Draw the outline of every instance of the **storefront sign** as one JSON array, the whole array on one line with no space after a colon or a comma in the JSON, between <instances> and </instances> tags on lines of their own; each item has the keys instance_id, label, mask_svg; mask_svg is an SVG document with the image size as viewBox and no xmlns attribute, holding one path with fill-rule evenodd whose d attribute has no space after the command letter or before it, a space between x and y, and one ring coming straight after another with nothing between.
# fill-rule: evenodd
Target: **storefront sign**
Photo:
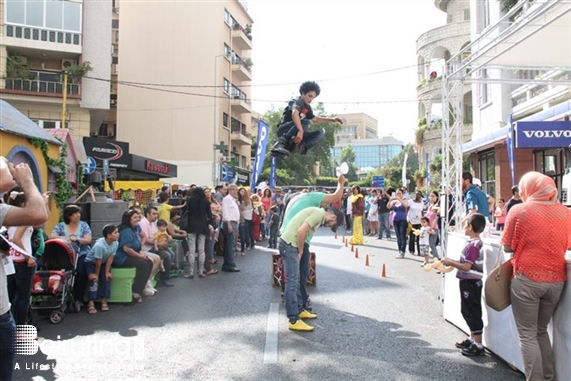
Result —
<instances>
[{"instance_id":1,"label":"storefront sign","mask_svg":"<svg viewBox=\"0 0 571 381\"><path fill-rule=\"evenodd\" d=\"M248 185L249 183L249 172L243 171L237 169L236 172L235 176L236 184L239 185Z\"/></svg>"},{"instance_id":2,"label":"storefront sign","mask_svg":"<svg viewBox=\"0 0 571 381\"><path fill-rule=\"evenodd\" d=\"M516 122L516 148L562 148L571 146L571 122L567 121L529 122L521 121L523 122Z\"/></svg>"},{"instance_id":3,"label":"storefront sign","mask_svg":"<svg viewBox=\"0 0 571 381\"><path fill-rule=\"evenodd\" d=\"M221 171L220 176L221 181L226 182L233 182L234 180L234 172L233 168L227 165L221 165L220 170Z\"/></svg>"},{"instance_id":4,"label":"storefront sign","mask_svg":"<svg viewBox=\"0 0 571 381\"><path fill-rule=\"evenodd\" d=\"M109 160L109 167L114 168L127 168L130 164L129 143L116 141L110 141L103 139L84 137L83 142L87 156L95 159L98 167L102 167L104 158Z\"/></svg>"},{"instance_id":5,"label":"storefront sign","mask_svg":"<svg viewBox=\"0 0 571 381\"><path fill-rule=\"evenodd\" d=\"M160 161L137 155L131 153L131 168L133 171L137 171L157 175L160 177L177 177L177 166L172 164Z\"/></svg>"}]
</instances>

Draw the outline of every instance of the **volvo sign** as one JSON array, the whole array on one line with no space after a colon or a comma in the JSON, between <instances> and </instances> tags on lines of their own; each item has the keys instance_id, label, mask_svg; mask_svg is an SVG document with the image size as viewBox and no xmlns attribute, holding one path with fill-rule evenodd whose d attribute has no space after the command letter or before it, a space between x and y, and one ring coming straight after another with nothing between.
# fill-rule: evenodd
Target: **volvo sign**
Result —
<instances>
[{"instance_id":1,"label":"volvo sign","mask_svg":"<svg viewBox=\"0 0 571 381\"><path fill-rule=\"evenodd\" d=\"M516 148L561 148L571 146L571 121L530 122L520 121L522 122L516 122Z\"/></svg>"}]
</instances>

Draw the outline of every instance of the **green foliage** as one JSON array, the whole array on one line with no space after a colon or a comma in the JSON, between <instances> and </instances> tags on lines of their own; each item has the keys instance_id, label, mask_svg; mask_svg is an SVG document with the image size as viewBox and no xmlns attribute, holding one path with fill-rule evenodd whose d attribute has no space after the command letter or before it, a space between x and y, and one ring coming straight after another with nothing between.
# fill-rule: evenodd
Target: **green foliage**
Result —
<instances>
[{"instance_id":1,"label":"green foliage","mask_svg":"<svg viewBox=\"0 0 571 381\"><path fill-rule=\"evenodd\" d=\"M502 7L502 10L507 12L510 9L516 4L517 4L518 0L497 0L501 3Z\"/></svg>"},{"instance_id":2,"label":"green foliage","mask_svg":"<svg viewBox=\"0 0 571 381\"><path fill-rule=\"evenodd\" d=\"M6 60L6 78L13 79L17 79L30 80L33 76L31 75L26 63L24 57L17 54L9 53Z\"/></svg>"},{"instance_id":3,"label":"green foliage","mask_svg":"<svg viewBox=\"0 0 571 381\"><path fill-rule=\"evenodd\" d=\"M82 77L93 70L93 68L88 60L79 65L73 65L66 68L65 71L68 76L68 80L72 83L77 84Z\"/></svg>"},{"instance_id":4,"label":"green foliage","mask_svg":"<svg viewBox=\"0 0 571 381\"><path fill-rule=\"evenodd\" d=\"M47 166L51 166L59 169L61 173L55 175L55 183L56 187L55 202L61 214L63 211L64 205L74 194L73 188L67 177L67 168L66 159L68 155L67 148L67 144L63 144L60 149L59 159L54 159L48 156L49 145L47 141L37 138L33 138L28 140L33 146L41 150Z\"/></svg>"},{"instance_id":5,"label":"green foliage","mask_svg":"<svg viewBox=\"0 0 571 381\"><path fill-rule=\"evenodd\" d=\"M342 149L340 156L340 163L346 162L348 164L349 170L346 175L347 181L357 181L358 179L357 171L358 169L354 163L356 159L356 154L351 145L350 144Z\"/></svg>"},{"instance_id":6,"label":"green foliage","mask_svg":"<svg viewBox=\"0 0 571 381\"><path fill-rule=\"evenodd\" d=\"M321 176L316 179L316 184L314 185L321 186L337 186L338 179L334 177L327 177Z\"/></svg>"},{"instance_id":7,"label":"green foliage","mask_svg":"<svg viewBox=\"0 0 571 381\"><path fill-rule=\"evenodd\" d=\"M340 126L336 123L326 123L324 124L316 124L309 129L313 130L318 128L325 130L325 138L320 144L313 148L305 155L299 155L291 156L282 159L278 159L276 175L278 186L291 185L311 185L315 181L314 170L314 164L320 163L320 172L323 174L329 174L334 173L334 164L331 158L331 149L334 144L334 134ZM260 181L267 181L269 178L271 163L271 148L277 139L277 126L283 114L283 109L273 109L266 112L262 119L270 126L268 144L262 173ZM325 112L322 104L318 103L313 109L315 115L325 116ZM253 145L252 149L255 157L255 146L256 138L253 138Z\"/></svg>"},{"instance_id":8,"label":"green foliage","mask_svg":"<svg viewBox=\"0 0 571 381\"><path fill-rule=\"evenodd\" d=\"M413 188L415 183L413 174L420 168L418 155L414 150L414 146L411 144L407 144L403 150L396 156L389 161L381 173L385 178L385 188L394 188L402 186L402 169L405 153L408 154L407 165L406 163L407 173L407 180L409 180L409 188Z\"/></svg>"},{"instance_id":9,"label":"green foliage","mask_svg":"<svg viewBox=\"0 0 571 381\"><path fill-rule=\"evenodd\" d=\"M418 127L424 126L427 124L427 120L426 117L423 117L418 120Z\"/></svg>"}]
</instances>

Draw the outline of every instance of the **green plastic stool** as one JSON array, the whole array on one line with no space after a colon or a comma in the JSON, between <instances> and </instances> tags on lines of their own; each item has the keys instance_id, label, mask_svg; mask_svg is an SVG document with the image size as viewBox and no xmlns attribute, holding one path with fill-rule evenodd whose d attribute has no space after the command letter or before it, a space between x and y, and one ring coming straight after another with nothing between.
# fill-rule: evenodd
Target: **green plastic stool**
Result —
<instances>
[{"instance_id":1,"label":"green plastic stool","mask_svg":"<svg viewBox=\"0 0 571 381\"><path fill-rule=\"evenodd\" d=\"M114 303L130 303L132 300L132 287L136 273L136 268L112 268L111 271L113 277L111 281L111 295L107 302Z\"/></svg>"}]
</instances>

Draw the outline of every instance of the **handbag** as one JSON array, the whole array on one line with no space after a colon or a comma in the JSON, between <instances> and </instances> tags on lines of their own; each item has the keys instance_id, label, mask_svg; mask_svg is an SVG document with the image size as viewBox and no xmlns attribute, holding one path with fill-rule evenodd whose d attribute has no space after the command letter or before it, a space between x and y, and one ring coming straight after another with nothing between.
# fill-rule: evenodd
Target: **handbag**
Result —
<instances>
[{"instance_id":1,"label":"handbag","mask_svg":"<svg viewBox=\"0 0 571 381\"><path fill-rule=\"evenodd\" d=\"M189 226L189 212L188 208L185 208L183 212L179 221L179 228L186 231Z\"/></svg>"},{"instance_id":2,"label":"handbag","mask_svg":"<svg viewBox=\"0 0 571 381\"><path fill-rule=\"evenodd\" d=\"M503 263L501 261L504 255L503 247L500 247L500 249L494 269L487 276L484 287L485 299L486 305L497 311L501 311L508 307L511 303L510 290L513 267L512 260L510 259Z\"/></svg>"}]
</instances>

